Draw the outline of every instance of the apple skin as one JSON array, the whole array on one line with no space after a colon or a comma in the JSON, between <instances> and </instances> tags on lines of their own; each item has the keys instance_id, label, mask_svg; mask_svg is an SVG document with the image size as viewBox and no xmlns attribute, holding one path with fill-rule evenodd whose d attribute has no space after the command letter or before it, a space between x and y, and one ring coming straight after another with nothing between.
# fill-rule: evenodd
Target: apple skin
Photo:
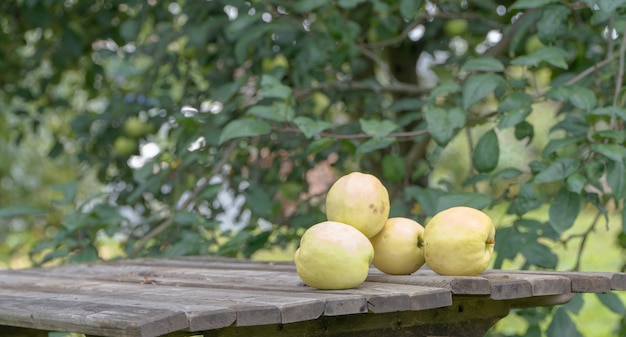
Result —
<instances>
[{"instance_id":1,"label":"apple skin","mask_svg":"<svg viewBox=\"0 0 626 337\"><path fill-rule=\"evenodd\" d=\"M424 231L424 255L427 265L438 274L452 276L473 276L482 273L489 265L493 257L495 244L495 228L489 216L479 210L467 207L453 207L437 213L427 224Z\"/></svg>"},{"instance_id":2,"label":"apple skin","mask_svg":"<svg viewBox=\"0 0 626 337\"><path fill-rule=\"evenodd\" d=\"M402 217L394 217L387 220L382 230L376 235L370 239L374 248L375 255L372 263L376 268L385 273L393 275L409 275L416 271L424 265L425 261L422 247L424 228L421 224L411 219Z\"/></svg>"},{"instance_id":3,"label":"apple skin","mask_svg":"<svg viewBox=\"0 0 626 337\"><path fill-rule=\"evenodd\" d=\"M300 245L293 256L297 272L301 279L308 285L315 288L325 290L333 290L354 288L364 282L368 274L370 265L374 255L374 250L368 238L355 228L346 224L330 221L325 221L308 228L301 238Z\"/></svg>"},{"instance_id":4,"label":"apple skin","mask_svg":"<svg viewBox=\"0 0 626 337\"><path fill-rule=\"evenodd\" d=\"M339 178L331 187L328 192L326 198L326 213L328 221L335 221L344 223L355 227L369 238L377 234L383 227L389 215L390 203L388 192L386 188L377 177L370 174L358 172L353 172Z\"/></svg>"}]
</instances>

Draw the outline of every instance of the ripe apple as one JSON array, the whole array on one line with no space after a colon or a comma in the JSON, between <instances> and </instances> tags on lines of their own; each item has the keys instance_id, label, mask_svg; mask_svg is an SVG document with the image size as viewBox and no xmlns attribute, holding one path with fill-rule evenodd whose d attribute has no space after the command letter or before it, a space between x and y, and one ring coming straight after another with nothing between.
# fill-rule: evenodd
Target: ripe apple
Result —
<instances>
[{"instance_id":1,"label":"ripe apple","mask_svg":"<svg viewBox=\"0 0 626 337\"><path fill-rule=\"evenodd\" d=\"M416 271L424 265L425 261L423 251L423 239L424 227L420 224L412 219L401 217L394 217L387 220L382 230L376 235L370 239L374 248L375 255L372 263L376 268L385 273L395 275L408 275Z\"/></svg>"},{"instance_id":2,"label":"ripe apple","mask_svg":"<svg viewBox=\"0 0 626 337\"><path fill-rule=\"evenodd\" d=\"M307 285L319 289L347 289L355 287L364 282L368 274L369 268L374 255L374 250L368 238L355 228L346 224L330 221L325 221L308 228L301 238L300 245L293 256L297 272L300 277Z\"/></svg>"},{"instance_id":3,"label":"ripe apple","mask_svg":"<svg viewBox=\"0 0 626 337\"><path fill-rule=\"evenodd\" d=\"M439 274L453 276L471 276L480 274L487 268L491 261L494 253L495 239L495 228L489 216L479 210L467 207L453 207L437 213L425 226L424 237L424 255L427 265Z\"/></svg>"},{"instance_id":4,"label":"ripe apple","mask_svg":"<svg viewBox=\"0 0 626 337\"><path fill-rule=\"evenodd\" d=\"M377 234L382 228L389 215L390 204L388 192L386 188L377 177L372 175L358 172L353 172L339 178L331 187L328 192L326 198L326 213L328 221L335 221L344 223L355 227L369 238Z\"/></svg>"}]
</instances>

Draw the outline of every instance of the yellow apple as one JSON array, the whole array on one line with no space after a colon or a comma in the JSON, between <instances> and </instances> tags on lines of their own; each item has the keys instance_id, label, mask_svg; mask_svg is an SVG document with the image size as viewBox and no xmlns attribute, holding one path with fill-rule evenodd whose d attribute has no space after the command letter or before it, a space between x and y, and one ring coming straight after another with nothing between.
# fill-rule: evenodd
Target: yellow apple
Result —
<instances>
[{"instance_id":1,"label":"yellow apple","mask_svg":"<svg viewBox=\"0 0 626 337\"><path fill-rule=\"evenodd\" d=\"M387 220L382 230L376 235L370 239L374 248L375 255L372 263L376 268L385 273L395 275L408 275L416 271L424 265L425 261L422 248L424 227L420 224L412 219L401 217L394 217Z\"/></svg>"},{"instance_id":2,"label":"yellow apple","mask_svg":"<svg viewBox=\"0 0 626 337\"><path fill-rule=\"evenodd\" d=\"M480 274L488 267L493 257L495 242L495 228L490 217L481 211L470 207L453 207L437 213L426 225L424 233L424 255L427 265L438 274L453 276L471 276Z\"/></svg>"},{"instance_id":3,"label":"yellow apple","mask_svg":"<svg viewBox=\"0 0 626 337\"><path fill-rule=\"evenodd\" d=\"M377 177L370 174L357 172L353 172L339 178L331 187L328 192L326 198L326 213L328 221L335 221L344 223L355 227L369 238L377 234L382 228L389 215L390 204L388 192L386 188Z\"/></svg>"},{"instance_id":4,"label":"yellow apple","mask_svg":"<svg viewBox=\"0 0 626 337\"><path fill-rule=\"evenodd\" d=\"M300 245L293 256L297 272L301 279L308 285L315 288L332 290L353 288L364 282L368 274L369 268L374 255L374 250L368 238L355 228L346 224L330 221L325 221L308 228L301 238Z\"/></svg>"}]
</instances>

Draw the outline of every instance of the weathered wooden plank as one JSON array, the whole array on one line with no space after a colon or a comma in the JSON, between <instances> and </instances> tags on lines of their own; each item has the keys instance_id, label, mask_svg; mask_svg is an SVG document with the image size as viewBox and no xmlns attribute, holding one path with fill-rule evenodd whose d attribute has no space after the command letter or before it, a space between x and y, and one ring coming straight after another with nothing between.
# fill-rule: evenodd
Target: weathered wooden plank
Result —
<instances>
[{"instance_id":1,"label":"weathered wooden plank","mask_svg":"<svg viewBox=\"0 0 626 337\"><path fill-rule=\"evenodd\" d=\"M161 258L129 259L124 259L113 262L117 265L144 266L179 267L183 267L204 268L209 269L213 268L224 269L235 269L256 270L291 271L295 272L295 264L292 262L279 261L281 262L263 261L256 261L244 259L237 259L220 257L204 256L188 256L190 257L169 258L165 259Z\"/></svg>"},{"instance_id":2,"label":"weathered wooden plank","mask_svg":"<svg viewBox=\"0 0 626 337\"><path fill-rule=\"evenodd\" d=\"M449 290L431 287L365 283L357 288L338 291L321 291L308 287L304 287L302 282L295 272L286 272L230 269L226 270L152 266L148 267L139 266L95 265L88 268L70 270L66 267L59 269L47 270L56 276L71 277L86 277L90 279L94 279L132 283L149 282L157 284L181 287L204 287L229 289L275 291L279 291L294 296L302 297L302 293L315 293L317 297L324 296L328 309L324 312L331 312L336 311L337 305L341 298L333 299L338 295L328 296L332 293L343 295L360 295L367 302L369 311L376 312L384 312L408 310L422 310L445 306L452 302ZM360 308L361 304L353 303L352 308ZM24 273L40 273L32 270Z\"/></svg>"},{"instance_id":3,"label":"weathered wooden plank","mask_svg":"<svg viewBox=\"0 0 626 337\"><path fill-rule=\"evenodd\" d=\"M517 270L502 270L501 272L511 275L516 274L552 275L566 277L571 280L571 292L589 292L593 293L602 292L608 292L612 290L626 290L626 273L602 272L577 272L555 271L539 271Z\"/></svg>"},{"instance_id":4,"label":"weathered wooden plank","mask_svg":"<svg viewBox=\"0 0 626 337\"><path fill-rule=\"evenodd\" d=\"M411 275L388 275L376 270L372 269L367 279L368 281L421 286L449 289L453 294L464 295L489 295L491 291L491 285L487 279L480 277L448 276L442 276L434 274L434 272L418 272Z\"/></svg>"},{"instance_id":5,"label":"weathered wooden plank","mask_svg":"<svg viewBox=\"0 0 626 337\"><path fill-rule=\"evenodd\" d=\"M515 280L522 280L530 283L532 296L540 296L553 295L566 294L571 292L571 280L567 277L552 275L541 275L525 273L511 273L511 274L495 270L490 270L483 273L483 276L488 279L492 278L505 279L507 278Z\"/></svg>"},{"instance_id":6,"label":"weathered wooden plank","mask_svg":"<svg viewBox=\"0 0 626 337\"><path fill-rule=\"evenodd\" d=\"M6 288L18 290L25 289L34 289L52 292L79 293L84 293L130 298L143 301L158 300L165 301L174 309L191 303L208 305L223 308L228 308L236 312L237 316L236 325L253 325L279 323L286 323L303 320L315 319L323 313L326 304L319 299L271 294L259 291L228 290L194 287L188 288L174 286L151 284L112 282L57 278L49 277L45 278L29 275L21 279L17 276L13 276L9 281L7 277L0 277L0 285Z\"/></svg>"},{"instance_id":7,"label":"weathered wooden plank","mask_svg":"<svg viewBox=\"0 0 626 337\"><path fill-rule=\"evenodd\" d=\"M130 337L155 337L187 328L187 318L183 312L168 310L132 307L109 304L99 304L69 300L59 300L40 298L29 298L18 294L0 294L0 324L14 326L53 331L66 331L103 336Z\"/></svg>"},{"instance_id":8,"label":"weathered wooden plank","mask_svg":"<svg viewBox=\"0 0 626 337\"><path fill-rule=\"evenodd\" d=\"M191 301L173 304L169 302L165 302L153 296L149 298L133 296L102 293L67 289L58 290L47 287L32 287L24 286L17 288L8 286L3 286L0 290L0 295L15 295L19 294L20 298L34 298L42 300L56 300L60 301L67 300L104 305L113 304L126 307L135 307L139 309L155 309L172 310L184 312L187 317L188 323L186 327L192 331L196 331L214 329L225 327L232 325L236 319L236 312L230 308L220 307L199 303L194 303ZM29 290L30 287L37 290Z\"/></svg>"}]
</instances>

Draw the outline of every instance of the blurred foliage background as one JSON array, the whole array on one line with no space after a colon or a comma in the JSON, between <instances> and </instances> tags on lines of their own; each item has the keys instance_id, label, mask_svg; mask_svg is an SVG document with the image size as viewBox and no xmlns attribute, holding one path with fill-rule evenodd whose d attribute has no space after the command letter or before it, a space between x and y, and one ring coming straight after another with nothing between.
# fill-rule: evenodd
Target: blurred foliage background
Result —
<instances>
[{"instance_id":1,"label":"blurred foliage background","mask_svg":"<svg viewBox=\"0 0 626 337\"><path fill-rule=\"evenodd\" d=\"M324 219L323 202L326 190L340 175L356 170L377 174L391 192L392 215L409 216L423 223L438 211L458 204L486 210L497 225L495 268L624 271L626 242L626 152L624 74L626 47L626 1L486 0L441 1L377 0L237 1L10 0L0 3L0 111L0 262L5 269L126 257L208 254L239 257L288 259L304 229ZM562 307L515 311L488 333L493 336L626 336L624 293L580 296Z\"/></svg>"}]
</instances>

